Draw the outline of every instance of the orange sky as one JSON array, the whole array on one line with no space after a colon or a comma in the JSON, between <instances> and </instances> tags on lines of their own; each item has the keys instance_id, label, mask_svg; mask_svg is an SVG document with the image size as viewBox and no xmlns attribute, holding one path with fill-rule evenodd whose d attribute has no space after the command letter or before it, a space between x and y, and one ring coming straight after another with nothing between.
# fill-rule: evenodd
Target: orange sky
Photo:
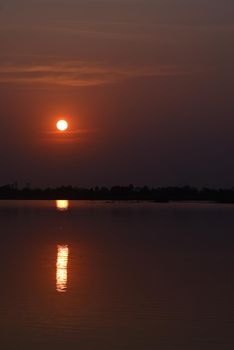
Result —
<instances>
[{"instance_id":1,"label":"orange sky","mask_svg":"<svg viewBox=\"0 0 234 350\"><path fill-rule=\"evenodd\" d=\"M230 155L234 150L233 135L233 76L232 69L234 50L232 43L234 6L232 1L204 0L189 1L175 0L154 1L126 0L90 1L76 0L27 0L21 1L9 0L1 2L0 9L0 93L1 143L0 158L2 166L0 184L18 181L23 184L27 182L37 185L71 184L88 186L122 184L177 185L184 184L229 186L233 184L234 168ZM69 134L59 138L54 132L57 116L66 116L70 123Z\"/></svg>"}]
</instances>

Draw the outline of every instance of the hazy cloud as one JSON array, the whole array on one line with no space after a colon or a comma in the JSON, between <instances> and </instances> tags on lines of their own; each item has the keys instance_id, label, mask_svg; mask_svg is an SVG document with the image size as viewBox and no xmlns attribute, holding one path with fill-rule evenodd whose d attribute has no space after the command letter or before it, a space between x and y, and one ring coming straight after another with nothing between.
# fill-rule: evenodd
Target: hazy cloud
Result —
<instances>
[{"instance_id":1,"label":"hazy cloud","mask_svg":"<svg viewBox=\"0 0 234 350\"><path fill-rule=\"evenodd\" d=\"M0 83L13 84L40 84L68 86L72 87L91 86L110 84L123 80L139 77L173 76L178 75L182 75L192 73L174 66L143 66L139 67L129 66L109 66L104 64L79 61L71 61L45 65L4 65L0 66Z\"/></svg>"}]
</instances>

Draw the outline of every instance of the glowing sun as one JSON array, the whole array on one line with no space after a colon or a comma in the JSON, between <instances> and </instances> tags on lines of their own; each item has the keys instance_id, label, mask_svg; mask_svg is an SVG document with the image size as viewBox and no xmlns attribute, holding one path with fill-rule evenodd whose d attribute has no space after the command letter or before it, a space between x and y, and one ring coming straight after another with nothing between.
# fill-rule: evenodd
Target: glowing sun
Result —
<instances>
[{"instance_id":1,"label":"glowing sun","mask_svg":"<svg viewBox=\"0 0 234 350\"><path fill-rule=\"evenodd\" d=\"M65 120L59 120L56 125L58 130L64 132L62 131L66 131L68 128L68 122Z\"/></svg>"}]
</instances>

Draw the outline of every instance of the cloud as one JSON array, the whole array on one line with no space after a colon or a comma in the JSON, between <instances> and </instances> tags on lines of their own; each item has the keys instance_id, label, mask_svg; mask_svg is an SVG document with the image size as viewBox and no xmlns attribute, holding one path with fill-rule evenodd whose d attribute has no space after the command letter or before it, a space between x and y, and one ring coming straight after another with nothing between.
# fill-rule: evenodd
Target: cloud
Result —
<instances>
[{"instance_id":1,"label":"cloud","mask_svg":"<svg viewBox=\"0 0 234 350\"><path fill-rule=\"evenodd\" d=\"M33 65L28 64L24 65L14 65L6 64L0 66L0 84L29 85L48 85L74 87L94 86L107 84L111 84L128 79L143 77L172 76L182 75L190 73L175 66L166 65L156 66L130 66L124 65L120 66L110 65L80 61L71 61L67 62L62 62L45 65L47 64Z\"/></svg>"}]
</instances>

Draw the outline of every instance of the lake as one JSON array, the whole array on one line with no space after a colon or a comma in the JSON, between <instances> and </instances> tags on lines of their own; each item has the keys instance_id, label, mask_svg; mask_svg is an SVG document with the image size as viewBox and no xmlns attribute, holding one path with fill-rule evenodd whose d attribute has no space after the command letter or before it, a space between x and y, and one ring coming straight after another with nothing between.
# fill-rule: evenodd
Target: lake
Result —
<instances>
[{"instance_id":1,"label":"lake","mask_svg":"<svg viewBox=\"0 0 234 350\"><path fill-rule=\"evenodd\" d=\"M234 205L227 205L203 203L168 203L163 204L136 202L110 202L66 201L0 201L0 233L1 243L0 266L1 285L0 298L0 348L4 350L33 349L51 350L55 349L82 350L185 350L234 349Z\"/></svg>"}]
</instances>

